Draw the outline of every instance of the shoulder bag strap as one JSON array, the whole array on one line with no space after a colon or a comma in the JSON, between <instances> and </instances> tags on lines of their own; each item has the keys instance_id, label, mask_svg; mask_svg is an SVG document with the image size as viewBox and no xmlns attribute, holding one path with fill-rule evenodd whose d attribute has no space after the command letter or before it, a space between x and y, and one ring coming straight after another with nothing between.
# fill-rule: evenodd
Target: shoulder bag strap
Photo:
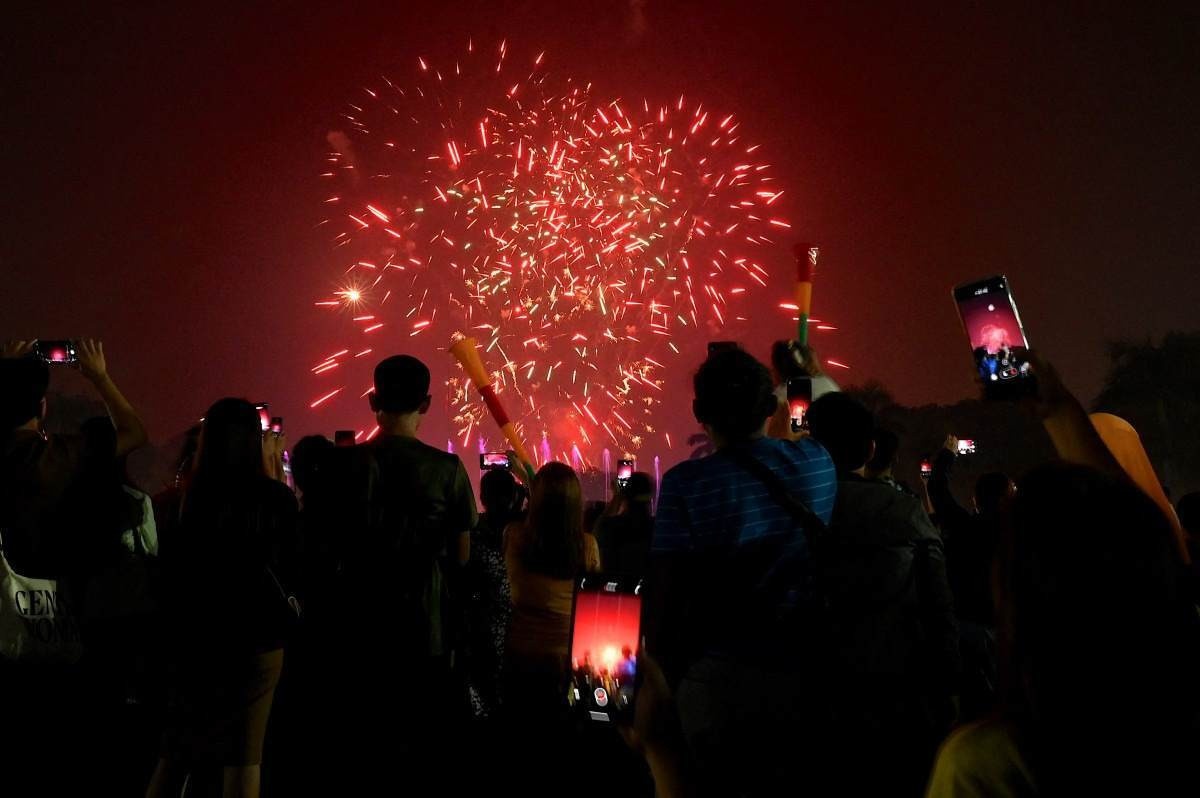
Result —
<instances>
[{"instance_id":1,"label":"shoulder bag strap","mask_svg":"<svg viewBox=\"0 0 1200 798\"><path fill-rule=\"evenodd\" d=\"M799 522L810 544L822 539L828 534L828 526L808 505L789 490L785 482L768 466L744 448L729 448L721 451L757 479L766 487L771 498L792 515L795 520Z\"/></svg>"}]
</instances>

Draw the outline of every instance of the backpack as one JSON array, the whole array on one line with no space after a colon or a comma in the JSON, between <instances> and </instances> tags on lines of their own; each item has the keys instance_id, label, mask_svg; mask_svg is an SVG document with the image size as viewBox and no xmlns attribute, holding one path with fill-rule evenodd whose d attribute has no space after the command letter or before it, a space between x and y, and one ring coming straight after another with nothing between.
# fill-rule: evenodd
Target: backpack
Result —
<instances>
[{"instance_id":1,"label":"backpack","mask_svg":"<svg viewBox=\"0 0 1200 798\"><path fill-rule=\"evenodd\" d=\"M423 523L413 512L417 505L414 486L401 480L388 479L369 445L330 451L332 472L337 475L330 495L336 499L330 531L334 534L340 588L364 599L369 606L358 620L378 629L386 628L400 647L415 655L439 656L446 653L445 622L448 611L448 593L441 560L445 543L439 531ZM386 617L386 627L373 621Z\"/></svg>"}]
</instances>

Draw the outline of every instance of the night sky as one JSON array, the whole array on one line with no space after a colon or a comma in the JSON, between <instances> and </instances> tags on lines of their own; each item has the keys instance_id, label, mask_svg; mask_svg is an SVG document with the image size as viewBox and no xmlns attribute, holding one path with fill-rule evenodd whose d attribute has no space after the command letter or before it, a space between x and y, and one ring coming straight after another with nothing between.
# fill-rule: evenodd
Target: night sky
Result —
<instances>
[{"instance_id":1,"label":"night sky","mask_svg":"<svg viewBox=\"0 0 1200 798\"><path fill-rule=\"evenodd\" d=\"M6 170L0 228L0 338L100 335L109 347L111 371L161 440L180 430L221 394L268 400L288 421L291 434L370 424L370 417L314 413L306 407L320 387L308 369L332 349L313 301L327 294L337 273L328 238L314 227L323 217L322 157L344 101L377 75L409 76L417 56L457 53L468 36L544 50L556 71L594 82L606 95L672 97L684 92L736 113L761 142L790 192L794 232L824 248L813 312L841 328L818 339L824 353L854 367L834 375L845 383L880 378L904 403L951 402L972 392L970 358L948 293L955 282L998 272L1009 274L1031 341L1046 352L1087 402L1103 378L1105 339L1195 328L1200 281L1200 9L1082 4L1077 9L846 4L645 2L344 3L162 4L154 10L122 11L113 4L26 4L5 13L0 108ZM756 354L790 331L777 314L763 314L749 342ZM772 305L790 294L790 254L781 246L768 299ZM430 338L411 350L445 371L444 341ZM445 424L436 410L428 438L444 440ZM687 408L689 386L678 383L679 407Z\"/></svg>"}]
</instances>

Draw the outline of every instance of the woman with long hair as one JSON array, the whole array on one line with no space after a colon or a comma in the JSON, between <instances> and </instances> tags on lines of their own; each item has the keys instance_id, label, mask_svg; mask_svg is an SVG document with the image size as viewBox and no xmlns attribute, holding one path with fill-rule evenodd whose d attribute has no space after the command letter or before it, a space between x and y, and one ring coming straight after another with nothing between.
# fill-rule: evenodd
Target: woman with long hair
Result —
<instances>
[{"instance_id":1,"label":"woman with long hair","mask_svg":"<svg viewBox=\"0 0 1200 798\"><path fill-rule=\"evenodd\" d=\"M295 614L283 585L288 581L286 552L294 547L297 518L296 502L288 487L267 475L283 448L281 440L263 435L255 406L241 399L221 399L209 409L204 419L192 478L164 520L161 550L164 581L164 629L170 650L168 707L160 761L146 794L153 797L179 795L192 772L223 770L223 796L258 796L264 735L282 665L284 640Z\"/></svg>"},{"instance_id":2,"label":"woman with long hair","mask_svg":"<svg viewBox=\"0 0 1200 798\"><path fill-rule=\"evenodd\" d=\"M574 579L579 573L600 571L600 558L596 539L583 531L583 501L581 484L574 470L563 463L551 462L539 469L532 486L527 520L510 524L505 533L505 557L511 588L514 612L506 652L511 668L517 672L557 678L563 671L568 648Z\"/></svg>"},{"instance_id":3,"label":"woman with long hair","mask_svg":"<svg viewBox=\"0 0 1200 798\"><path fill-rule=\"evenodd\" d=\"M503 713L510 725L508 739L519 742L509 755L523 775L522 790L531 795L552 794L560 789L566 778L562 763L572 762L569 728L565 721L567 663L575 578L582 573L600 571L600 557L596 539L583 530L584 503L580 481L573 469L562 463L552 462L541 467L532 484L527 519L509 524L505 532L505 562L509 577L513 611L504 655L503 690Z\"/></svg>"}]
</instances>

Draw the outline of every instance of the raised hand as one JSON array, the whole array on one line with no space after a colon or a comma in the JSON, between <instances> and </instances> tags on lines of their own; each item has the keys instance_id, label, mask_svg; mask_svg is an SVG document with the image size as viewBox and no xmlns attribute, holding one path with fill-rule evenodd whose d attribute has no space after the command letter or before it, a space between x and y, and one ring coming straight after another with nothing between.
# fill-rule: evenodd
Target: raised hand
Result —
<instances>
[{"instance_id":1,"label":"raised hand","mask_svg":"<svg viewBox=\"0 0 1200 798\"><path fill-rule=\"evenodd\" d=\"M1064 406L1077 401L1062 381L1055 367L1041 356L1037 351L1030 349L1023 352L1029 363L1032 374L1036 380L1036 389L1028 399L1026 404L1038 418L1045 419L1059 412Z\"/></svg>"},{"instance_id":2,"label":"raised hand","mask_svg":"<svg viewBox=\"0 0 1200 798\"><path fill-rule=\"evenodd\" d=\"M95 339L86 338L76 341L76 355L80 371L86 378L94 383L107 378L107 368L102 341Z\"/></svg>"},{"instance_id":3,"label":"raised hand","mask_svg":"<svg viewBox=\"0 0 1200 798\"><path fill-rule=\"evenodd\" d=\"M13 359L23 357L33 352L36 344L36 341L7 341L0 344L0 359Z\"/></svg>"},{"instance_id":4,"label":"raised hand","mask_svg":"<svg viewBox=\"0 0 1200 798\"><path fill-rule=\"evenodd\" d=\"M283 467L283 454L287 447L287 440L285 436L268 433L263 438L262 446L264 467L268 476L279 481L285 481L286 477Z\"/></svg>"}]
</instances>

